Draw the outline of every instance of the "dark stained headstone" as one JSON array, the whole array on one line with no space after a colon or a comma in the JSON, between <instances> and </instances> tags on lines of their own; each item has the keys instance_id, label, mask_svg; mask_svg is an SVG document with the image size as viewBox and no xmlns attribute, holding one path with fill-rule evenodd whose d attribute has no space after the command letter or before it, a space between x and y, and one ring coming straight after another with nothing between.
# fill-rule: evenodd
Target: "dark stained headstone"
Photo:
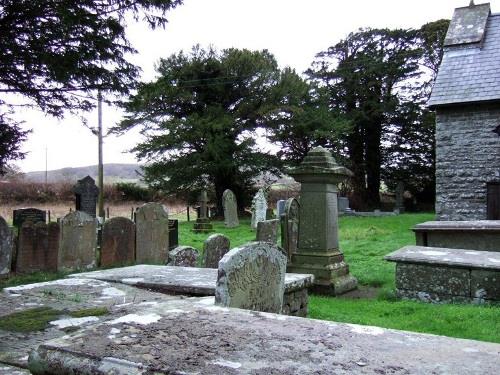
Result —
<instances>
[{"instance_id":1,"label":"dark stained headstone","mask_svg":"<svg viewBox=\"0 0 500 375\"><path fill-rule=\"evenodd\" d=\"M43 222L34 223L30 221L25 221L19 230L18 242L15 269L17 273L31 273L39 271L48 271L52 272L57 271L57 266L59 246L60 229L59 224L54 222L47 224Z\"/></svg>"},{"instance_id":2,"label":"dark stained headstone","mask_svg":"<svg viewBox=\"0 0 500 375\"><path fill-rule=\"evenodd\" d=\"M179 246L169 252L169 261L167 265L168 266L192 267L196 267L198 256L198 251L194 248L190 246Z\"/></svg>"},{"instance_id":3,"label":"dark stained headstone","mask_svg":"<svg viewBox=\"0 0 500 375\"><path fill-rule=\"evenodd\" d=\"M0 215L0 278L6 277L10 274L11 270L12 257L13 253L13 245L14 241L13 234L11 228L7 224L5 220Z\"/></svg>"},{"instance_id":4,"label":"dark stained headstone","mask_svg":"<svg viewBox=\"0 0 500 375\"><path fill-rule=\"evenodd\" d=\"M130 219L122 217L116 217L105 221L102 232L101 256L100 265L103 267L131 264L135 261L135 225Z\"/></svg>"},{"instance_id":5,"label":"dark stained headstone","mask_svg":"<svg viewBox=\"0 0 500 375\"><path fill-rule=\"evenodd\" d=\"M276 244L278 236L279 220L277 219L268 220L262 221L257 223L256 241L262 241L271 243Z\"/></svg>"},{"instance_id":6,"label":"dark stained headstone","mask_svg":"<svg viewBox=\"0 0 500 375\"><path fill-rule=\"evenodd\" d=\"M145 204L137 209L135 217L136 219L136 261L138 264L151 263L159 263L164 264L168 261L169 241L169 228L168 211L164 205L152 202Z\"/></svg>"},{"instance_id":7,"label":"dark stained headstone","mask_svg":"<svg viewBox=\"0 0 500 375\"><path fill-rule=\"evenodd\" d=\"M230 249L230 239L226 236L222 234L211 234L204 242L203 248L204 260L204 264L205 268L217 268L220 260Z\"/></svg>"},{"instance_id":8,"label":"dark stained headstone","mask_svg":"<svg viewBox=\"0 0 500 375\"><path fill-rule=\"evenodd\" d=\"M73 192L75 193L76 203L76 210L84 212L91 216L95 218L96 216L97 197L98 197L99 190L94 181L90 176L86 176L86 177L82 179L77 181L77 184L73 188Z\"/></svg>"},{"instance_id":9,"label":"dark stained headstone","mask_svg":"<svg viewBox=\"0 0 500 375\"><path fill-rule=\"evenodd\" d=\"M30 221L33 223L42 222L46 223L46 211L35 208L22 208L20 209L13 210L13 225L20 228L25 221Z\"/></svg>"},{"instance_id":10,"label":"dark stained headstone","mask_svg":"<svg viewBox=\"0 0 500 375\"><path fill-rule=\"evenodd\" d=\"M169 235L169 250L171 250L177 247L179 243L179 237L178 220L176 219L169 219L168 221Z\"/></svg>"},{"instance_id":11,"label":"dark stained headstone","mask_svg":"<svg viewBox=\"0 0 500 375\"><path fill-rule=\"evenodd\" d=\"M298 240L299 220L299 215L300 205L297 199L291 198L286 201L283 217L282 215L281 220L281 232L282 246L290 261L293 253L297 251Z\"/></svg>"}]
</instances>

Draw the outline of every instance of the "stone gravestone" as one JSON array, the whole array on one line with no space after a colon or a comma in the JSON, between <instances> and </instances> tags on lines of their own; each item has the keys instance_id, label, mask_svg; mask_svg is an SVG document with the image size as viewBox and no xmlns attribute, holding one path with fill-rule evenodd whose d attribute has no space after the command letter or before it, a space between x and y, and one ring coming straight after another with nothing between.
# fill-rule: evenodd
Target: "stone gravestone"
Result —
<instances>
[{"instance_id":1,"label":"stone gravestone","mask_svg":"<svg viewBox=\"0 0 500 375\"><path fill-rule=\"evenodd\" d=\"M277 217L280 218L285 212L285 208L286 200L278 200L277 203Z\"/></svg>"},{"instance_id":2,"label":"stone gravestone","mask_svg":"<svg viewBox=\"0 0 500 375\"><path fill-rule=\"evenodd\" d=\"M403 182L399 181L396 187L395 196L395 211L400 212L398 213L403 213L405 208L404 205L404 186Z\"/></svg>"},{"instance_id":3,"label":"stone gravestone","mask_svg":"<svg viewBox=\"0 0 500 375\"><path fill-rule=\"evenodd\" d=\"M256 241L260 241L269 242L275 244L277 243L278 236L279 220L277 219L268 220L259 222L257 224Z\"/></svg>"},{"instance_id":4,"label":"stone gravestone","mask_svg":"<svg viewBox=\"0 0 500 375\"><path fill-rule=\"evenodd\" d=\"M122 217L115 217L105 221L102 231L102 238L100 256L100 267L106 267L131 264L135 262L135 224L130 219Z\"/></svg>"},{"instance_id":5,"label":"stone gravestone","mask_svg":"<svg viewBox=\"0 0 500 375\"><path fill-rule=\"evenodd\" d=\"M215 304L224 306L274 313L280 313L282 309L284 290L284 281L287 261L285 256L277 245L264 242L252 242L231 250L219 261L218 274L215 295Z\"/></svg>"},{"instance_id":6,"label":"stone gravestone","mask_svg":"<svg viewBox=\"0 0 500 375\"><path fill-rule=\"evenodd\" d=\"M3 217L0 216L0 278L8 277L11 271L12 256L13 256L14 241L13 234L11 228L7 224Z\"/></svg>"},{"instance_id":7,"label":"stone gravestone","mask_svg":"<svg viewBox=\"0 0 500 375\"><path fill-rule=\"evenodd\" d=\"M338 212L342 212L343 213L349 210L349 199L346 197L338 197Z\"/></svg>"},{"instance_id":8,"label":"stone gravestone","mask_svg":"<svg viewBox=\"0 0 500 375\"><path fill-rule=\"evenodd\" d=\"M196 267L197 260L198 256L198 251L194 248L190 246L179 246L169 252L169 261L167 265L168 266L194 267Z\"/></svg>"},{"instance_id":9,"label":"stone gravestone","mask_svg":"<svg viewBox=\"0 0 500 375\"><path fill-rule=\"evenodd\" d=\"M259 189L252 201L252 210L251 227L256 230L257 226L257 223L261 221L266 221L267 205L267 200L265 195L262 189Z\"/></svg>"},{"instance_id":10,"label":"stone gravestone","mask_svg":"<svg viewBox=\"0 0 500 375\"><path fill-rule=\"evenodd\" d=\"M41 222L34 223L30 221L25 221L19 229L18 242L16 260L16 273L30 273L38 271L57 271L60 234L60 227L58 223L52 222L48 224Z\"/></svg>"},{"instance_id":11,"label":"stone gravestone","mask_svg":"<svg viewBox=\"0 0 500 375\"><path fill-rule=\"evenodd\" d=\"M178 220L176 219L169 219L169 251L170 251L177 247L179 242L178 241L179 235L178 224Z\"/></svg>"},{"instance_id":12,"label":"stone gravestone","mask_svg":"<svg viewBox=\"0 0 500 375\"><path fill-rule=\"evenodd\" d=\"M60 220L60 241L58 255L58 271L69 271L92 268L96 266L96 252L97 230L97 220L84 212L80 211L75 211L68 214Z\"/></svg>"},{"instance_id":13,"label":"stone gravestone","mask_svg":"<svg viewBox=\"0 0 500 375\"><path fill-rule=\"evenodd\" d=\"M136 219L136 263L140 264L149 263L165 264L168 260L169 240L169 235L168 230L169 226L167 209L161 204L157 203L147 203L137 209L135 217Z\"/></svg>"},{"instance_id":14,"label":"stone gravestone","mask_svg":"<svg viewBox=\"0 0 500 375\"><path fill-rule=\"evenodd\" d=\"M204 242L203 248L204 260L204 268L218 268L218 264L220 260L230 249L230 242L229 238L222 234L211 234Z\"/></svg>"},{"instance_id":15,"label":"stone gravestone","mask_svg":"<svg viewBox=\"0 0 500 375\"><path fill-rule=\"evenodd\" d=\"M321 147L316 147L310 151L299 166L288 174L301 183L300 198L300 215L298 245L296 252L292 254L291 261L288 265L288 272L314 274L315 280L312 288L314 292L333 295L338 295L356 288L358 282L349 272L349 268L344 259L343 253L339 250L338 227L337 192L337 185L353 173L336 163L329 151Z\"/></svg>"},{"instance_id":16,"label":"stone gravestone","mask_svg":"<svg viewBox=\"0 0 500 375\"><path fill-rule=\"evenodd\" d=\"M206 191L202 191L199 198L200 202L200 206L199 217L197 218L192 230L193 232L200 233L207 233L212 231L213 227L209 220L207 216L207 211L208 199Z\"/></svg>"},{"instance_id":17,"label":"stone gravestone","mask_svg":"<svg viewBox=\"0 0 500 375\"><path fill-rule=\"evenodd\" d=\"M233 228L239 226L237 202L235 194L231 190L227 189L223 192L222 198L222 202L224 213L224 220L225 226L229 228Z\"/></svg>"},{"instance_id":18,"label":"stone gravestone","mask_svg":"<svg viewBox=\"0 0 500 375\"><path fill-rule=\"evenodd\" d=\"M86 213L92 217L96 218L96 213L97 199L99 190L94 181L90 176L86 176L86 177L82 179L77 181L77 184L73 188L73 192L75 193L76 203L75 207L77 211L81 211Z\"/></svg>"},{"instance_id":19,"label":"stone gravestone","mask_svg":"<svg viewBox=\"0 0 500 375\"><path fill-rule=\"evenodd\" d=\"M25 221L30 221L33 223L42 222L46 223L46 211L34 208L22 208L20 209L13 210L13 225L20 228Z\"/></svg>"},{"instance_id":20,"label":"stone gravestone","mask_svg":"<svg viewBox=\"0 0 500 375\"><path fill-rule=\"evenodd\" d=\"M298 243L299 219L299 212L300 206L298 200L294 198L291 198L286 201L285 208L285 212L281 219L281 232L282 246L286 253L290 262L292 254L296 252Z\"/></svg>"}]
</instances>

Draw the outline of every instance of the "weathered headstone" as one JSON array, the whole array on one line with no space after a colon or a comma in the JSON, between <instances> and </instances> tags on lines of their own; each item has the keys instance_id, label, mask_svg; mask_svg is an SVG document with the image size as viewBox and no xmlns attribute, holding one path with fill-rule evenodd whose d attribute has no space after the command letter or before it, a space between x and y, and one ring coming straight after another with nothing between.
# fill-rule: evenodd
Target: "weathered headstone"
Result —
<instances>
[{"instance_id":1,"label":"weathered headstone","mask_svg":"<svg viewBox=\"0 0 500 375\"><path fill-rule=\"evenodd\" d=\"M100 257L100 266L105 267L130 264L134 263L135 259L135 225L130 219L122 217L115 217L105 221L102 231L102 237Z\"/></svg>"},{"instance_id":2,"label":"weathered headstone","mask_svg":"<svg viewBox=\"0 0 500 375\"><path fill-rule=\"evenodd\" d=\"M266 221L267 205L267 200L263 190L259 189L252 201L252 208L251 206L252 211L251 226L255 230L257 227L257 223L261 221Z\"/></svg>"},{"instance_id":3,"label":"weathered headstone","mask_svg":"<svg viewBox=\"0 0 500 375\"><path fill-rule=\"evenodd\" d=\"M285 208L286 200L278 200L277 203L277 217L280 218L285 212Z\"/></svg>"},{"instance_id":4,"label":"weathered headstone","mask_svg":"<svg viewBox=\"0 0 500 375\"><path fill-rule=\"evenodd\" d=\"M42 222L46 223L46 211L34 208L22 208L20 209L13 210L13 225L20 228L25 221L30 221L33 223Z\"/></svg>"},{"instance_id":5,"label":"weathered headstone","mask_svg":"<svg viewBox=\"0 0 500 375\"><path fill-rule=\"evenodd\" d=\"M7 224L3 217L0 216L0 278L6 277L10 274L11 270L12 257L13 253L13 234L11 228Z\"/></svg>"},{"instance_id":6,"label":"weathered headstone","mask_svg":"<svg viewBox=\"0 0 500 375\"><path fill-rule=\"evenodd\" d=\"M298 243L299 219L299 214L300 206L298 200L294 198L291 198L286 201L285 208L285 212L281 219L281 232L282 246L286 253L290 262L292 254L296 252Z\"/></svg>"},{"instance_id":7,"label":"weathered headstone","mask_svg":"<svg viewBox=\"0 0 500 375\"><path fill-rule=\"evenodd\" d=\"M170 266L193 267L196 267L197 264L198 252L196 249L190 246L179 246L169 252L169 261L167 265Z\"/></svg>"},{"instance_id":8,"label":"weathered headstone","mask_svg":"<svg viewBox=\"0 0 500 375\"><path fill-rule=\"evenodd\" d=\"M176 219L169 219L169 251L170 251L177 247L179 242L178 237L179 239L178 220Z\"/></svg>"},{"instance_id":9,"label":"weathered headstone","mask_svg":"<svg viewBox=\"0 0 500 375\"><path fill-rule=\"evenodd\" d=\"M345 212L349 210L349 199L346 197L338 197L338 212Z\"/></svg>"},{"instance_id":10,"label":"weathered headstone","mask_svg":"<svg viewBox=\"0 0 500 375\"><path fill-rule=\"evenodd\" d=\"M273 219L269 220L262 221L257 223L256 241L262 241L271 243L276 244L278 237L279 219Z\"/></svg>"},{"instance_id":11,"label":"weathered headstone","mask_svg":"<svg viewBox=\"0 0 500 375\"><path fill-rule=\"evenodd\" d=\"M38 271L57 271L60 233L60 227L58 223L52 222L48 224L41 222L34 223L30 221L25 221L19 230L15 271L18 273L30 273Z\"/></svg>"},{"instance_id":12,"label":"weathered headstone","mask_svg":"<svg viewBox=\"0 0 500 375\"><path fill-rule=\"evenodd\" d=\"M147 203L137 209L136 214L136 261L138 264L149 263L157 263L165 264L168 260L169 239L168 228L169 227L167 210L162 204L156 203Z\"/></svg>"},{"instance_id":13,"label":"weathered headstone","mask_svg":"<svg viewBox=\"0 0 500 375\"><path fill-rule=\"evenodd\" d=\"M96 266L96 260L97 220L84 212L80 211L75 211L68 214L60 220L60 241L58 255L58 271L67 271L92 268Z\"/></svg>"},{"instance_id":14,"label":"weathered headstone","mask_svg":"<svg viewBox=\"0 0 500 375\"><path fill-rule=\"evenodd\" d=\"M222 201L224 212L224 222L226 227L231 228L237 227L239 224L238 214L237 203L236 197L232 191L227 188L223 193L222 197Z\"/></svg>"},{"instance_id":15,"label":"weathered headstone","mask_svg":"<svg viewBox=\"0 0 500 375\"><path fill-rule=\"evenodd\" d=\"M204 264L205 268L218 268L218 264L220 260L230 249L230 242L229 238L222 234L211 234L204 242L203 250L204 256Z\"/></svg>"},{"instance_id":16,"label":"weathered headstone","mask_svg":"<svg viewBox=\"0 0 500 375\"><path fill-rule=\"evenodd\" d=\"M213 227L207 215L207 209L208 199L206 191L202 191L199 198L200 204L200 209L199 216L196 221L193 227L192 231L198 233L205 233L213 231Z\"/></svg>"},{"instance_id":17,"label":"weathered headstone","mask_svg":"<svg viewBox=\"0 0 500 375\"><path fill-rule=\"evenodd\" d=\"M397 185L396 187L395 194L395 210L396 210L400 213L404 212L405 207L404 206L404 183L400 181Z\"/></svg>"},{"instance_id":18,"label":"weathered headstone","mask_svg":"<svg viewBox=\"0 0 500 375\"><path fill-rule=\"evenodd\" d=\"M275 313L280 313L282 309L284 290L284 283L287 259L277 245L264 242L252 242L230 250L219 262L217 283L215 294L215 303L223 306Z\"/></svg>"},{"instance_id":19,"label":"weathered headstone","mask_svg":"<svg viewBox=\"0 0 500 375\"><path fill-rule=\"evenodd\" d=\"M97 197L98 197L99 190L94 181L90 176L86 176L84 179L78 180L76 184L73 188L73 192L75 193L76 202L75 209L78 211L82 211L95 218L96 216Z\"/></svg>"},{"instance_id":20,"label":"weathered headstone","mask_svg":"<svg viewBox=\"0 0 500 375\"><path fill-rule=\"evenodd\" d=\"M292 258L288 265L287 272L298 273L312 273L315 277L313 291L326 294L338 295L356 288L357 280L349 273L349 269L339 248L338 231L337 184L353 173L336 163L329 151L321 147L317 147L310 151L299 166L288 174L301 183L300 200L300 215L298 245L297 251L292 254Z\"/></svg>"}]
</instances>

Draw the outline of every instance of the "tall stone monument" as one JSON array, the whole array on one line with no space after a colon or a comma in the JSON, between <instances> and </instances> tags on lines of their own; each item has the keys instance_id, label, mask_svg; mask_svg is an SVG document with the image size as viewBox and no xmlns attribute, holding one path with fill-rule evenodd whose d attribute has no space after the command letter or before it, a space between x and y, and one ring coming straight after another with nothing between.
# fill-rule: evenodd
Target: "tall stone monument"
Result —
<instances>
[{"instance_id":1,"label":"tall stone monument","mask_svg":"<svg viewBox=\"0 0 500 375\"><path fill-rule=\"evenodd\" d=\"M8 277L11 271L11 267L13 252L14 237L12 232L4 218L0 216L0 278Z\"/></svg>"},{"instance_id":2,"label":"tall stone monument","mask_svg":"<svg viewBox=\"0 0 500 375\"><path fill-rule=\"evenodd\" d=\"M237 206L237 202L235 194L231 190L227 189L223 192L222 198L222 202L224 213L224 220L225 226L229 228L233 228L239 226L238 211Z\"/></svg>"},{"instance_id":3,"label":"tall stone monument","mask_svg":"<svg viewBox=\"0 0 500 375\"><path fill-rule=\"evenodd\" d=\"M208 199L206 191L202 191L200 195L199 201L200 205L200 215L197 219L193 227L192 231L198 233L207 233L213 231L213 227L207 215L207 211Z\"/></svg>"},{"instance_id":4,"label":"tall stone monument","mask_svg":"<svg viewBox=\"0 0 500 375\"><path fill-rule=\"evenodd\" d=\"M259 189L252 201L252 205L251 210L252 210L251 225L252 229L257 229L257 223L261 221L265 221L266 219L267 208L268 208L267 204L267 200L263 190Z\"/></svg>"},{"instance_id":5,"label":"tall stone monument","mask_svg":"<svg viewBox=\"0 0 500 375\"><path fill-rule=\"evenodd\" d=\"M313 274L315 277L313 291L319 293L333 295L338 295L356 288L357 280L349 273L349 269L339 248L338 229L337 184L353 173L336 163L329 151L319 146L311 150L304 159L300 166L288 173L292 178L301 183L300 200L300 220L299 225L298 248L292 256L287 268L287 272Z\"/></svg>"},{"instance_id":6,"label":"tall stone monument","mask_svg":"<svg viewBox=\"0 0 500 375\"><path fill-rule=\"evenodd\" d=\"M78 180L76 184L73 188L73 192L75 193L75 207L77 211L85 212L92 217L96 218L96 213L97 199L99 190L94 181L90 176L86 176L84 179Z\"/></svg>"}]
</instances>

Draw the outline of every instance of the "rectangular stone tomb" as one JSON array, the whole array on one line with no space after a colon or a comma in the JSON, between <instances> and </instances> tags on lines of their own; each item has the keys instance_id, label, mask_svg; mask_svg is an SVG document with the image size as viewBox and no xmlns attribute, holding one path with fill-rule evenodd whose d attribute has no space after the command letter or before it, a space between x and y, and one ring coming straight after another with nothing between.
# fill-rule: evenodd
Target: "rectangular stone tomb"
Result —
<instances>
[{"instance_id":1,"label":"rectangular stone tomb","mask_svg":"<svg viewBox=\"0 0 500 375\"><path fill-rule=\"evenodd\" d=\"M396 289L399 297L434 302L500 302L500 253L483 251L415 246L407 246L386 256L386 260L396 262Z\"/></svg>"},{"instance_id":2,"label":"rectangular stone tomb","mask_svg":"<svg viewBox=\"0 0 500 375\"><path fill-rule=\"evenodd\" d=\"M421 246L440 247L462 249L468 249L484 251L493 251L500 252L500 220L479 220L475 221L430 221L418 224L413 228L416 238L416 245Z\"/></svg>"},{"instance_id":3,"label":"rectangular stone tomb","mask_svg":"<svg viewBox=\"0 0 500 375\"><path fill-rule=\"evenodd\" d=\"M145 265L134 266L75 274L68 277L88 278L105 281L122 283L167 294L182 294L192 296L214 296L217 279L217 269L186 267L180 267ZM288 315L307 316L308 294L307 289L313 284L313 275L286 273L285 278L285 289L282 313Z\"/></svg>"},{"instance_id":4,"label":"rectangular stone tomb","mask_svg":"<svg viewBox=\"0 0 500 375\"><path fill-rule=\"evenodd\" d=\"M35 374L64 373L93 374L253 374L492 374L498 374L500 344L458 339L351 324L329 322L244 310L184 303L167 302L145 307L142 311L131 314L117 314L114 320L84 326L79 331L42 344L29 356L29 367Z\"/></svg>"}]
</instances>

